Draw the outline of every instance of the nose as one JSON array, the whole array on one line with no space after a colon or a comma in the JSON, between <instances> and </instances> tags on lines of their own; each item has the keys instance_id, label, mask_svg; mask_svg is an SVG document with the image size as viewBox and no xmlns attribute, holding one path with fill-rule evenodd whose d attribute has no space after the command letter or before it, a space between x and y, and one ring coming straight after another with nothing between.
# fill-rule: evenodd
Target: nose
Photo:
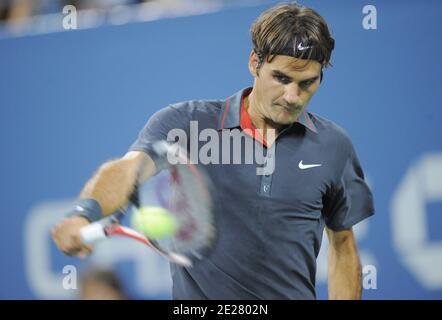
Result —
<instances>
[{"instance_id":1,"label":"nose","mask_svg":"<svg viewBox=\"0 0 442 320\"><path fill-rule=\"evenodd\" d=\"M285 101L289 104L295 104L298 102L299 98L299 88L297 84L295 83L291 83L285 87L285 91L284 96Z\"/></svg>"}]
</instances>

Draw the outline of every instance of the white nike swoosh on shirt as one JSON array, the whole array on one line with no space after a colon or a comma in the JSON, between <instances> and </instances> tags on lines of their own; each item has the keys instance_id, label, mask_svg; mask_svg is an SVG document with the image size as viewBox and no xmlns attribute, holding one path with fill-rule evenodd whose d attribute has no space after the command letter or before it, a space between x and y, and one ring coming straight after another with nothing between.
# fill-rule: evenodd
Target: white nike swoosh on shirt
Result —
<instances>
[{"instance_id":1,"label":"white nike swoosh on shirt","mask_svg":"<svg viewBox=\"0 0 442 320\"><path fill-rule=\"evenodd\" d=\"M303 160L301 160L298 165L301 170L309 169L310 168L322 166L322 164L309 164L307 165L303 164Z\"/></svg>"}]
</instances>

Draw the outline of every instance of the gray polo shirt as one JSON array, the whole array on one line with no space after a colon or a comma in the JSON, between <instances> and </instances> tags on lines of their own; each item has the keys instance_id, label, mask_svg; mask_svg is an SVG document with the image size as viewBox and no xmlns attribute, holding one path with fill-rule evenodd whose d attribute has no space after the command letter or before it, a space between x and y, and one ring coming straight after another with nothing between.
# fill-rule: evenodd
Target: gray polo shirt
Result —
<instances>
[{"instance_id":1,"label":"gray polo shirt","mask_svg":"<svg viewBox=\"0 0 442 320\"><path fill-rule=\"evenodd\" d=\"M171 265L173 284L172 295L174 299L315 299L316 259L320 249L324 226L336 231L347 229L374 213L372 194L364 179L364 175L351 141L345 132L333 122L311 113L303 112L297 122L282 131L273 145L275 151L266 155L274 157L275 168L272 174L256 175L256 168L263 165L257 162L236 164L209 164L204 166L215 187L215 213L217 225L217 242L207 258L197 262L191 269ZM129 150L143 150L156 160L151 151L152 143L159 140L166 140L169 130L180 128L189 133L191 120L198 122L198 132L207 128L216 129L221 139L223 130L241 129L241 103L245 92L250 92L249 88L237 93L225 100L195 100L171 105L155 113L149 120ZM243 143L248 139L254 139L249 135L244 135ZM265 155L267 147L261 146Z\"/></svg>"}]
</instances>

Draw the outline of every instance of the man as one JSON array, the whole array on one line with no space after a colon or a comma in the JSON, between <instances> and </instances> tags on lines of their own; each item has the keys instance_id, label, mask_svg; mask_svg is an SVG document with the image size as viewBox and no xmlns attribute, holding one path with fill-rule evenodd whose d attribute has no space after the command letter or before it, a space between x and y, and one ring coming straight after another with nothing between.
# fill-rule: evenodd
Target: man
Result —
<instances>
[{"instance_id":1,"label":"man","mask_svg":"<svg viewBox=\"0 0 442 320\"><path fill-rule=\"evenodd\" d=\"M234 165L218 164L207 165L207 170L216 188L216 208L218 239L210 255L190 268L172 267L174 299L315 299L316 258L319 252L324 226L329 239L329 299L359 299L361 295L361 268L352 226L373 214L372 194L364 181L363 173L351 142L345 132L330 121L305 111L307 105L322 81L322 68L329 66L334 41L323 18L313 10L294 4L284 4L272 8L263 13L254 23L251 30L253 46L249 59L249 69L254 78L253 88L244 89L225 100L207 101L196 100L172 105L161 110L151 117L130 150L123 158L105 163L83 189L78 204L82 209L64 220L54 229L53 237L60 250L70 255L87 255L91 250L79 242L79 228L110 213L128 201L140 162L147 161L144 178L151 176L156 168L152 145L155 141L166 140L170 131L178 128L189 132L189 122L197 121L199 131L209 128L220 132L241 129L247 139L258 141L267 159L274 162L274 170L263 175L256 175L259 163Z\"/></svg>"},{"instance_id":2,"label":"man","mask_svg":"<svg viewBox=\"0 0 442 320\"><path fill-rule=\"evenodd\" d=\"M82 300L127 300L128 298L120 279L116 273L111 270L101 269L87 269L82 273L78 298Z\"/></svg>"}]
</instances>

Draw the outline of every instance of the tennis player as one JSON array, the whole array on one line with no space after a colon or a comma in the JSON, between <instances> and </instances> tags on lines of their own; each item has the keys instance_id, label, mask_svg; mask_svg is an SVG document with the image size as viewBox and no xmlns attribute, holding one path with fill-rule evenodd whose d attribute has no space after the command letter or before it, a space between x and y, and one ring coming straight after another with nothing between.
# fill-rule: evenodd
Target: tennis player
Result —
<instances>
[{"instance_id":1,"label":"tennis player","mask_svg":"<svg viewBox=\"0 0 442 320\"><path fill-rule=\"evenodd\" d=\"M254 78L253 87L243 89L224 100L195 100L171 105L152 115L125 157L104 164L85 186L72 216L64 219L53 231L53 237L59 249L69 255L86 255L91 250L79 241L79 228L108 214L127 202L141 161L149 162L144 176L148 177L156 171L155 157L151 147L154 142L167 139L172 130L180 129L191 136L191 122L198 123L198 134L207 129L214 130L221 141L227 132L239 131L245 134L240 144L232 147L229 151L244 151L246 139L253 140L262 150L266 160L274 164L273 171L260 175L256 171L263 163L210 163L205 165L216 189L216 214L218 237L210 256L189 268L171 265L174 299L315 299L316 259L319 253L324 227L329 238L329 299L361 299L361 267L352 226L374 213L372 194L364 179L364 174L350 138L341 128L329 120L306 111L308 103L319 87L323 76L322 70L330 65L334 42L324 19L314 10L295 4L282 4L269 9L256 19L251 28L253 47L249 55L248 67ZM228 159L232 157L221 146L219 152Z\"/></svg>"}]
</instances>

